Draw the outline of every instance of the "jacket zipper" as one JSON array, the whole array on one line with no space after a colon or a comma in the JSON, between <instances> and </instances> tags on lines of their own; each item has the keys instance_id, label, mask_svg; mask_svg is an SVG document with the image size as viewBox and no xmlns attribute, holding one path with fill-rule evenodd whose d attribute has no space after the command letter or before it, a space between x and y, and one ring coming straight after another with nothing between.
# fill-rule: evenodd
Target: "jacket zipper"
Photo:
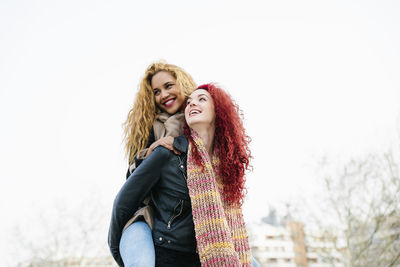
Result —
<instances>
[{"instance_id":1,"label":"jacket zipper","mask_svg":"<svg viewBox=\"0 0 400 267\"><path fill-rule=\"evenodd\" d=\"M178 204L174 209L174 214L176 209L179 205L181 205L181 209L180 209L179 213L171 217L171 218L168 223L167 228L170 229L171 227L172 222L179 216L180 216L183 210L183 200L180 200L180 202Z\"/></svg>"}]
</instances>

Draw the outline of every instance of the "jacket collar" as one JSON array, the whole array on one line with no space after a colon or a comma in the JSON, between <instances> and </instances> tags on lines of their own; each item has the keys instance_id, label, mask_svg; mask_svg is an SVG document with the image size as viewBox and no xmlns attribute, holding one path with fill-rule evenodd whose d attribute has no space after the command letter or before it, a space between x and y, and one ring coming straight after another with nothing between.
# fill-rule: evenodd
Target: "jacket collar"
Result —
<instances>
[{"instance_id":1,"label":"jacket collar","mask_svg":"<svg viewBox=\"0 0 400 267\"><path fill-rule=\"evenodd\" d=\"M173 145L176 149L180 151L180 152L187 153L188 145L188 141L185 135L181 135L175 138L174 139Z\"/></svg>"}]
</instances>

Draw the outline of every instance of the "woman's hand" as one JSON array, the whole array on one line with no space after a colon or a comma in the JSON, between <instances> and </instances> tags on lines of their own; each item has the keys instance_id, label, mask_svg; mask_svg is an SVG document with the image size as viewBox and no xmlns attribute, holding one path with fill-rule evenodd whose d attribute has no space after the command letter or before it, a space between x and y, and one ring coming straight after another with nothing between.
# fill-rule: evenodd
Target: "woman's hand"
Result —
<instances>
[{"instance_id":1,"label":"woman's hand","mask_svg":"<svg viewBox=\"0 0 400 267\"><path fill-rule=\"evenodd\" d=\"M152 152L154 148L160 145L172 151L176 154L179 155L180 153L180 151L176 150L173 146L174 138L171 136L168 136L161 138L150 145L150 146L146 154L146 157Z\"/></svg>"}]
</instances>

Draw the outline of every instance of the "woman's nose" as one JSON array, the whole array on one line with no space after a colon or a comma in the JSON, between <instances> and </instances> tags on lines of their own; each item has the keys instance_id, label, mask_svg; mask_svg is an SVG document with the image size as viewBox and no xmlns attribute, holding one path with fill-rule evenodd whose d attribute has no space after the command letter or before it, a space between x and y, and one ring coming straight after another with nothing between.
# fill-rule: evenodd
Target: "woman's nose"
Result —
<instances>
[{"instance_id":1,"label":"woman's nose","mask_svg":"<svg viewBox=\"0 0 400 267\"><path fill-rule=\"evenodd\" d=\"M161 98L164 99L169 96L169 93L165 90L161 90Z\"/></svg>"}]
</instances>

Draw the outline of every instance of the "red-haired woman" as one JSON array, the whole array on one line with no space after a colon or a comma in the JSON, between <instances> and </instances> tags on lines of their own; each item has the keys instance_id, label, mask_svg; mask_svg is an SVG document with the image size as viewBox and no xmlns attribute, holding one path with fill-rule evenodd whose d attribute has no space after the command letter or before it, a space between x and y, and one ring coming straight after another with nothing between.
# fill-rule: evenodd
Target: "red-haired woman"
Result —
<instances>
[{"instance_id":1,"label":"red-haired woman","mask_svg":"<svg viewBox=\"0 0 400 267\"><path fill-rule=\"evenodd\" d=\"M251 257L247 233L241 209L245 190L245 172L249 166L250 155L249 144L250 138L246 135L238 107L226 92L212 84L207 84L199 87L189 96L185 110L185 116L187 124L184 131L189 143L187 165L188 185L192 206L192 211L196 234L197 246L202 266L251 266Z\"/></svg>"},{"instance_id":2,"label":"red-haired woman","mask_svg":"<svg viewBox=\"0 0 400 267\"><path fill-rule=\"evenodd\" d=\"M155 217L153 233L157 266L252 266L252 261L247 232L243 218L241 207L245 190L245 172L249 165L250 153L248 145L249 139L244 130L238 107L226 92L212 84L208 84L199 87L189 96L185 110L186 125L184 134L174 139L174 147L182 153L178 155L160 145L144 160L127 181L118 194L114 202L113 212L110 229L111 244L118 245L123 226L146 195L150 192L154 203Z\"/></svg>"}]
</instances>

